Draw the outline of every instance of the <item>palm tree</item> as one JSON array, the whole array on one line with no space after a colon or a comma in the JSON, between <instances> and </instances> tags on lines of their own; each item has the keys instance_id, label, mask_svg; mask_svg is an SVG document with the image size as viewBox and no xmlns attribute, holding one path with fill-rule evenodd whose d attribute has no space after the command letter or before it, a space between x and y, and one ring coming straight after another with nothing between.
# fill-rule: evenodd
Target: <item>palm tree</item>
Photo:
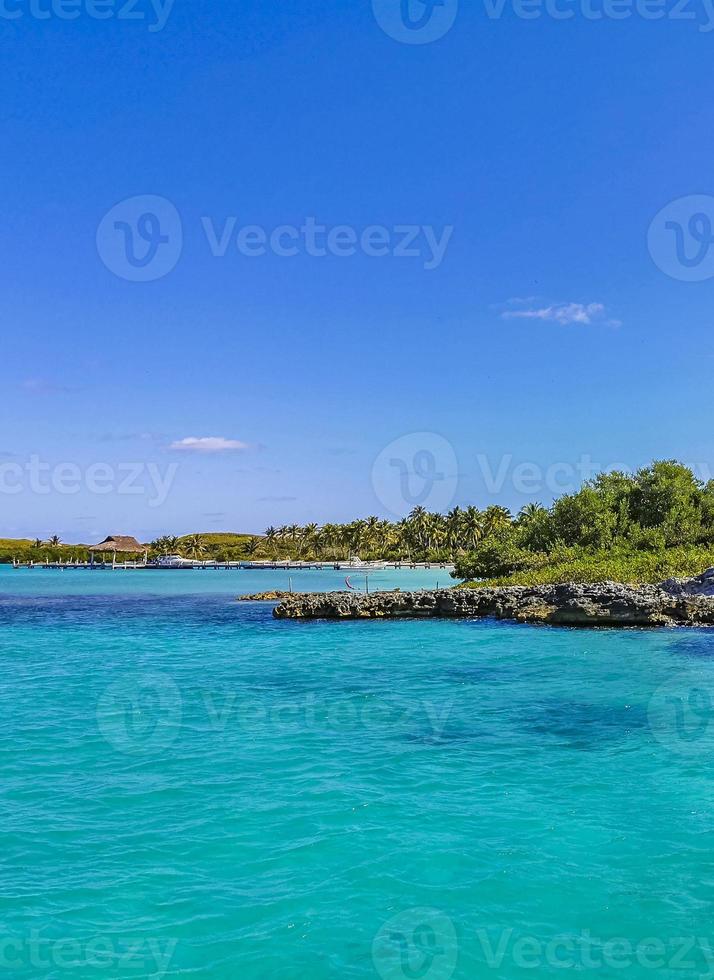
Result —
<instances>
[{"instance_id":1,"label":"palm tree","mask_svg":"<svg viewBox=\"0 0 714 980\"><path fill-rule=\"evenodd\" d=\"M365 539L366 521L360 519L351 523L348 527L347 541L354 555L359 555L360 551L365 543Z\"/></svg>"},{"instance_id":2,"label":"palm tree","mask_svg":"<svg viewBox=\"0 0 714 980\"><path fill-rule=\"evenodd\" d=\"M286 543L288 538L288 527L285 525L281 525L277 530L277 541L282 545Z\"/></svg>"},{"instance_id":3,"label":"palm tree","mask_svg":"<svg viewBox=\"0 0 714 980\"><path fill-rule=\"evenodd\" d=\"M279 534L275 527L271 526L265 530L265 540L267 545L272 551L274 558L276 555L276 550Z\"/></svg>"},{"instance_id":4,"label":"palm tree","mask_svg":"<svg viewBox=\"0 0 714 980\"><path fill-rule=\"evenodd\" d=\"M427 551L431 545L436 526L434 516L427 511L423 506L416 506L408 516L408 520L411 536L418 549L423 552Z\"/></svg>"},{"instance_id":5,"label":"palm tree","mask_svg":"<svg viewBox=\"0 0 714 980\"><path fill-rule=\"evenodd\" d=\"M337 525L335 535L335 544L339 552L338 556L344 558L349 557L349 552L351 547L352 537L352 530L351 525Z\"/></svg>"},{"instance_id":6,"label":"palm tree","mask_svg":"<svg viewBox=\"0 0 714 980\"><path fill-rule=\"evenodd\" d=\"M37 538L34 540L33 547L37 549L38 549L42 547L44 543L42 539Z\"/></svg>"},{"instance_id":7,"label":"palm tree","mask_svg":"<svg viewBox=\"0 0 714 980\"><path fill-rule=\"evenodd\" d=\"M507 508L497 505L492 505L487 508L484 515L484 528L486 536L494 534L502 530L511 525L513 518L510 512Z\"/></svg>"},{"instance_id":8,"label":"palm tree","mask_svg":"<svg viewBox=\"0 0 714 980\"><path fill-rule=\"evenodd\" d=\"M251 557L255 555L259 547L260 543L260 539L256 537L251 537L245 546L247 554Z\"/></svg>"},{"instance_id":9,"label":"palm tree","mask_svg":"<svg viewBox=\"0 0 714 980\"><path fill-rule=\"evenodd\" d=\"M430 514L427 530L427 539L429 548L440 548L444 543L446 539L446 528L447 530L446 518L439 512Z\"/></svg>"},{"instance_id":10,"label":"palm tree","mask_svg":"<svg viewBox=\"0 0 714 980\"><path fill-rule=\"evenodd\" d=\"M327 524L319 528L315 538L315 546L320 555L324 556L325 552L329 550L330 546L334 544L336 540L336 525L331 524Z\"/></svg>"},{"instance_id":11,"label":"palm tree","mask_svg":"<svg viewBox=\"0 0 714 980\"><path fill-rule=\"evenodd\" d=\"M61 538L57 535L53 535L49 540L50 546L54 547L58 547L61 543Z\"/></svg>"},{"instance_id":12,"label":"palm tree","mask_svg":"<svg viewBox=\"0 0 714 980\"><path fill-rule=\"evenodd\" d=\"M548 512L542 504L534 502L530 502L522 507L518 515L518 522L522 525L526 525L530 523L535 519Z\"/></svg>"},{"instance_id":13,"label":"palm tree","mask_svg":"<svg viewBox=\"0 0 714 980\"><path fill-rule=\"evenodd\" d=\"M374 546L378 537L380 526L380 521L378 517L370 515L364 523L364 536L367 547L370 548Z\"/></svg>"},{"instance_id":14,"label":"palm tree","mask_svg":"<svg viewBox=\"0 0 714 980\"><path fill-rule=\"evenodd\" d=\"M151 543L151 550L159 555L164 555L175 554L179 549L179 544L178 539L172 536L165 535L158 538Z\"/></svg>"},{"instance_id":15,"label":"palm tree","mask_svg":"<svg viewBox=\"0 0 714 980\"><path fill-rule=\"evenodd\" d=\"M395 528L400 557L403 557L405 552L408 559L411 560L412 554L412 529L408 518L402 518L397 524Z\"/></svg>"},{"instance_id":16,"label":"palm tree","mask_svg":"<svg viewBox=\"0 0 714 980\"><path fill-rule=\"evenodd\" d=\"M314 547L315 542L319 529L317 524L311 523L300 529L299 534L299 552L301 555L305 552L309 552L311 546Z\"/></svg>"},{"instance_id":17,"label":"palm tree","mask_svg":"<svg viewBox=\"0 0 714 980\"><path fill-rule=\"evenodd\" d=\"M389 551L397 541L396 528L388 521L381 521L376 531L376 540L379 553L378 557L385 557Z\"/></svg>"},{"instance_id":18,"label":"palm tree","mask_svg":"<svg viewBox=\"0 0 714 980\"><path fill-rule=\"evenodd\" d=\"M462 524L462 518L463 514L460 508L457 506L449 512L445 520L445 542L449 548L452 555L461 550Z\"/></svg>"},{"instance_id":19,"label":"palm tree","mask_svg":"<svg viewBox=\"0 0 714 980\"><path fill-rule=\"evenodd\" d=\"M462 535L463 547L469 550L473 550L483 538L484 534L484 521L483 516L479 510L474 505L467 507L462 517Z\"/></svg>"},{"instance_id":20,"label":"palm tree","mask_svg":"<svg viewBox=\"0 0 714 980\"><path fill-rule=\"evenodd\" d=\"M206 545L204 550L213 560L217 562L226 560L226 555L225 550L220 543Z\"/></svg>"},{"instance_id":21,"label":"palm tree","mask_svg":"<svg viewBox=\"0 0 714 980\"><path fill-rule=\"evenodd\" d=\"M293 524L285 527L285 538L290 541L293 547L293 552L294 552L297 540L300 533L300 528L297 524Z\"/></svg>"},{"instance_id":22,"label":"palm tree","mask_svg":"<svg viewBox=\"0 0 714 980\"><path fill-rule=\"evenodd\" d=\"M195 559L200 559L205 552L203 541L200 535L192 535L185 540L183 546L189 557Z\"/></svg>"}]
</instances>

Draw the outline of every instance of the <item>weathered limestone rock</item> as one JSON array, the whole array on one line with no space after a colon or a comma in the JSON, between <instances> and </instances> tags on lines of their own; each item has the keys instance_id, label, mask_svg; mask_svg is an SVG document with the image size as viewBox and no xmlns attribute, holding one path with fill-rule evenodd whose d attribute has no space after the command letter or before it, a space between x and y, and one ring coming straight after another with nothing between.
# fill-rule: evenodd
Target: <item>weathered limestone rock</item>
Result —
<instances>
[{"instance_id":1,"label":"weathered limestone rock","mask_svg":"<svg viewBox=\"0 0 714 980\"><path fill-rule=\"evenodd\" d=\"M255 594L247 595L241 595L237 597L238 601L246 602L251 601L280 601L289 598L294 594L288 591L273 590Z\"/></svg>"},{"instance_id":2,"label":"weathered limestone rock","mask_svg":"<svg viewBox=\"0 0 714 980\"><path fill-rule=\"evenodd\" d=\"M714 596L714 568L710 568L695 578L675 578L669 579L662 583L660 587L665 591L673 595Z\"/></svg>"},{"instance_id":3,"label":"weathered limestone rock","mask_svg":"<svg viewBox=\"0 0 714 980\"><path fill-rule=\"evenodd\" d=\"M274 610L274 617L282 619L332 619L450 617L495 618L530 623L546 623L571 626L654 626L714 624L714 572L712 572L712 593L691 592L678 580L658 586L631 586L610 582L591 584L571 583L529 587L521 586L474 589L452 589L412 592L380 592L369 595L342 592L292 595L284 599Z\"/></svg>"}]
</instances>

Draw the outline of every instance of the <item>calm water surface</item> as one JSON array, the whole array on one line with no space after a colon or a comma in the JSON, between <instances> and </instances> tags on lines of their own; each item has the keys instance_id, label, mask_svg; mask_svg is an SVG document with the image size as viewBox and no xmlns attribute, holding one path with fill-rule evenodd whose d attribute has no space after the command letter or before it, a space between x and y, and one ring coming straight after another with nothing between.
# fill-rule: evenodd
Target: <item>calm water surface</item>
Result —
<instances>
[{"instance_id":1,"label":"calm water surface","mask_svg":"<svg viewBox=\"0 0 714 980\"><path fill-rule=\"evenodd\" d=\"M702 977L714 975L714 645L709 631L580 631L469 621L302 623L273 621L269 605L235 603L236 593L288 586L285 573L214 572L138 573L16 571L0 567L0 855L0 977L148 977L431 980L562 976L569 971L592 977ZM371 587L448 585L446 572L382 574ZM337 588L344 579L336 573L305 572L292 576L295 588Z\"/></svg>"}]
</instances>

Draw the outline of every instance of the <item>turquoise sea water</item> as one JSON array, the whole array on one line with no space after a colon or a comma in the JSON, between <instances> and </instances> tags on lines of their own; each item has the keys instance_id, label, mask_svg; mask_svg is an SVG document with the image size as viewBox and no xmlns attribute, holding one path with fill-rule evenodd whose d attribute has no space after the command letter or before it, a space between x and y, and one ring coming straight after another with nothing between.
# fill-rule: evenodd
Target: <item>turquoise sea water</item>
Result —
<instances>
[{"instance_id":1,"label":"turquoise sea water","mask_svg":"<svg viewBox=\"0 0 714 980\"><path fill-rule=\"evenodd\" d=\"M597 977L705 977L714 975L714 741L712 632L683 630L592 632L469 621L302 623L273 621L269 605L235 603L234 594L287 585L284 574L227 572L126 573L0 570L0 855L0 977L144 977L433 980L578 975ZM387 573L377 585L433 585L445 573ZM294 579L295 588L339 587L341 577L309 571Z\"/></svg>"}]
</instances>

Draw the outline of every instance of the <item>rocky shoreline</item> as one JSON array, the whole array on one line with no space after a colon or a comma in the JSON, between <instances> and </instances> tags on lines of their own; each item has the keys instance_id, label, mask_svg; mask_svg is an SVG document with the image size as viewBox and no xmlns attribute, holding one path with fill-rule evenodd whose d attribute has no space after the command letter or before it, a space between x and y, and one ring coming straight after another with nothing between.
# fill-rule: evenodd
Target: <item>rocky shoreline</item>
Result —
<instances>
[{"instance_id":1,"label":"rocky shoreline","mask_svg":"<svg viewBox=\"0 0 714 980\"><path fill-rule=\"evenodd\" d=\"M240 595L237 598L239 602L254 602L258 601L265 602L271 602L280 601L291 598L294 594L288 591L278 590L272 590L253 594Z\"/></svg>"},{"instance_id":2,"label":"rocky shoreline","mask_svg":"<svg viewBox=\"0 0 714 980\"><path fill-rule=\"evenodd\" d=\"M633 586L610 582L590 584L570 583L528 587L524 586L448 589L412 592L378 592L369 595L343 592L290 595L279 603L272 614L279 619L457 618L492 618L519 622L591 627L641 627L714 625L714 568L695 579L675 579L656 585Z\"/></svg>"}]
</instances>

